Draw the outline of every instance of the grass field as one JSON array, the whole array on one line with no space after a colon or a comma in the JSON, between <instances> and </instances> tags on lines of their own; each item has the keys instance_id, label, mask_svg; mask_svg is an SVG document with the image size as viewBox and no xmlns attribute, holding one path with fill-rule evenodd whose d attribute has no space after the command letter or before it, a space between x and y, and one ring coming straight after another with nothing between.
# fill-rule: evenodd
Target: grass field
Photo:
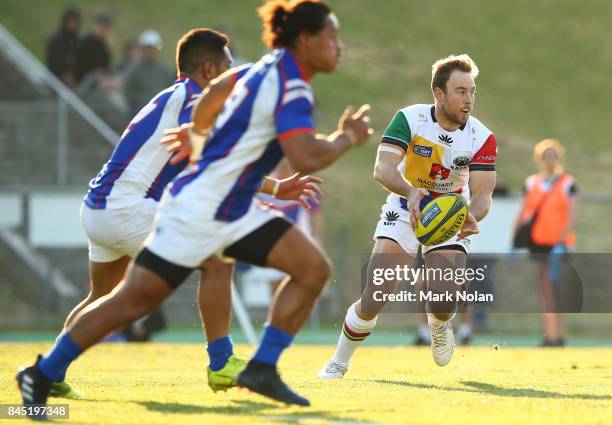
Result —
<instances>
[{"instance_id":1,"label":"grass field","mask_svg":"<svg viewBox=\"0 0 612 425\"><path fill-rule=\"evenodd\" d=\"M289 423L298 424L493 424L612 424L612 349L557 349L457 348L453 362L446 368L435 367L428 348L364 347L355 357L351 370L343 381L321 382L315 378L316 372L332 353L333 346L295 346L284 354L281 365L283 375L289 383L312 400L311 408L288 408L247 392L234 389L226 393L212 393L205 384L204 351L200 344L157 344L143 345L104 345L97 347L77 361L69 373L71 380L89 395L87 400L70 402L70 420L65 423L237 424ZM35 354L48 347L35 344L2 344L0 358L0 403L13 403L19 401L12 378L17 365L31 362ZM245 357L250 351L247 346L239 346L237 352Z\"/></svg>"}]
</instances>

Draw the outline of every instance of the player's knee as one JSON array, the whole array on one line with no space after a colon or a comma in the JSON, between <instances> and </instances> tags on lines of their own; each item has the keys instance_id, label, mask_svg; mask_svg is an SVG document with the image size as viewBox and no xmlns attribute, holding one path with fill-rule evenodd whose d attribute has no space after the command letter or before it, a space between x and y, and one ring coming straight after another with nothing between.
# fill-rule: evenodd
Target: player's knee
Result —
<instances>
[{"instance_id":1,"label":"player's knee","mask_svg":"<svg viewBox=\"0 0 612 425\"><path fill-rule=\"evenodd\" d=\"M317 293L321 292L332 273L332 268L330 260L325 255L320 255L311 261L307 269L307 278L306 280L310 289Z\"/></svg>"}]
</instances>

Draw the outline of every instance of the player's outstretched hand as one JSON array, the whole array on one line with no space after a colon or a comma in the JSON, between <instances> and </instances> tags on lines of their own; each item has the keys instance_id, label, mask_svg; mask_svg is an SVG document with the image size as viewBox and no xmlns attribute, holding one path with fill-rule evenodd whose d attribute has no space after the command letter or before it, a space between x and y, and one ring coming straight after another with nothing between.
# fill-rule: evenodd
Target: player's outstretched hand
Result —
<instances>
[{"instance_id":1,"label":"player's outstretched hand","mask_svg":"<svg viewBox=\"0 0 612 425\"><path fill-rule=\"evenodd\" d=\"M184 124L179 127L165 130L164 132L164 136L161 140L161 143L167 145L166 150L174 154L170 161L173 165L178 163L191 155L193 148L191 144L189 130L193 123Z\"/></svg>"},{"instance_id":2,"label":"player's outstretched hand","mask_svg":"<svg viewBox=\"0 0 612 425\"><path fill-rule=\"evenodd\" d=\"M188 123L176 128L168 129L163 132L165 136L161 139L161 143L167 145L167 152L175 153L169 162L174 165L188 157L191 163L196 162L200 155L206 139L208 135L208 131L201 134L193 132L193 123Z\"/></svg>"},{"instance_id":3,"label":"player's outstretched hand","mask_svg":"<svg viewBox=\"0 0 612 425\"><path fill-rule=\"evenodd\" d=\"M465 222L458 235L458 240L461 240L471 235L479 233L478 223L474 216L469 212Z\"/></svg>"},{"instance_id":4,"label":"player's outstretched hand","mask_svg":"<svg viewBox=\"0 0 612 425\"><path fill-rule=\"evenodd\" d=\"M347 107L340 118L338 128L341 130L351 134L351 142L356 146L363 144L373 133L373 130L370 126L370 116L369 118L370 105L366 104L360 107L355 113L351 105Z\"/></svg>"},{"instance_id":5,"label":"player's outstretched hand","mask_svg":"<svg viewBox=\"0 0 612 425\"><path fill-rule=\"evenodd\" d=\"M279 187L276 196L278 199L299 201L301 205L308 209L319 205L323 193L317 185L323 183L322 179L310 175L304 176L300 175L300 173L295 173L295 174L285 179L279 180Z\"/></svg>"},{"instance_id":6,"label":"player's outstretched hand","mask_svg":"<svg viewBox=\"0 0 612 425\"><path fill-rule=\"evenodd\" d=\"M408 201L410 218L411 225L413 229L416 229L418 222L421 218L420 205L422 198L429 195L429 193L426 189L422 188L413 188L408 197Z\"/></svg>"}]
</instances>

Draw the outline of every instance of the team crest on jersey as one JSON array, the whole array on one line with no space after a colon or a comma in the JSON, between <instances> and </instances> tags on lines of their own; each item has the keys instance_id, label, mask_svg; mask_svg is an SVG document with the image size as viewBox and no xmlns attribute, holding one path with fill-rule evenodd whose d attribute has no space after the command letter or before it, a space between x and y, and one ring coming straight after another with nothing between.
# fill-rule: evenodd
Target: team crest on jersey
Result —
<instances>
[{"instance_id":1,"label":"team crest on jersey","mask_svg":"<svg viewBox=\"0 0 612 425\"><path fill-rule=\"evenodd\" d=\"M417 119L420 121L427 121L427 119L426 115L422 113L418 113L417 115Z\"/></svg>"},{"instance_id":2,"label":"team crest on jersey","mask_svg":"<svg viewBox=\"0 0 612 425\"><path fill-rule=\"evenodd\" d=\"M414 145L413 148L413 152L417 155L424 157L431 157L432 155L432 147L418 145Z\"/></svg>"},{"instance_id":3,"label":"team crest on jersey","mask_svg":"<svg viewBox=\"0 0 612 425\"><path fill-rule=\"evenodd\" d=\"M430 178L435 180L439 179L441 180L445 180L449 177L450 173L451 170L438 163L434 163L431 167L429 175Z\"/></svg>"},{"instance_id":4,"label":"team crest on jersey","mask_svg":"<svg viewBox=\"0 0 612 425\"><path fill-rule=\"evenodd\" d=\"M471 161L471 157L465 156L458 156L453 160L453 164L458 167L464 167L468 165Z\"/></svg>"},{"instance_id":5,"label":"team crest on jersey","mask_svg":"<svg viewBox=\"0 0 612 425\"><path fill-rule=\"evenodd\" d=\"M439 138L439 141L445 144L451 144L453 143L453 139L449 136L445 134L440 134L438 140Z\"/></svg>"}]
</instances>

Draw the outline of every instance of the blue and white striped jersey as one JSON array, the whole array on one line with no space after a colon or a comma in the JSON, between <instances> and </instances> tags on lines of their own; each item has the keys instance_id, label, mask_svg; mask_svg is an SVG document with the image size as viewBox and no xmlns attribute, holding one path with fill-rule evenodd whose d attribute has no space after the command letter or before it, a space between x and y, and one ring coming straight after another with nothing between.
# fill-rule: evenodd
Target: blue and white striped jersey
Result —
<instances>
[{"instance_id":1,"label":"blue and white striped jersey","mask_svg":"<svg viewBox=\"0 0 612 425\"><path fill-rule=\"evenodd\" d=\"M170 192L174 197L187 199L192 196L205 199L210 210L203 213L203 218L209 217L216 220L229 222L237 220L247 212L263 178L274 169L283 156L279 141L289 136L303 132L315 132L312 114L314 102L313 93L293 55L287 50L279 49L268 54L250 68L246 75L237 82L221 113L216 119L210 139L204 147L201 158L197 164L185 170L171 185Z\"/></svg>"},{"instance_id":2,"label":"blue and white striped jersey","mask_svg":"<svg viewBox=\"0 0 612 425\"><path fill-rule=\"evenodd\" d=\"M85 204L91 209L114 209L130 207L143 198L152 198L158 202L166 185L183 170L187 163L187 160L175 165L168 164L171 156L160 143L164 130L176 127L191 120L191 111L201 93L201 88L191 79L185 78L176 81L174 85L157 94L132 120L124 132L111 157L95 178L90 181L88 192L84 199Z\"/></svg>"}]
</instances>

